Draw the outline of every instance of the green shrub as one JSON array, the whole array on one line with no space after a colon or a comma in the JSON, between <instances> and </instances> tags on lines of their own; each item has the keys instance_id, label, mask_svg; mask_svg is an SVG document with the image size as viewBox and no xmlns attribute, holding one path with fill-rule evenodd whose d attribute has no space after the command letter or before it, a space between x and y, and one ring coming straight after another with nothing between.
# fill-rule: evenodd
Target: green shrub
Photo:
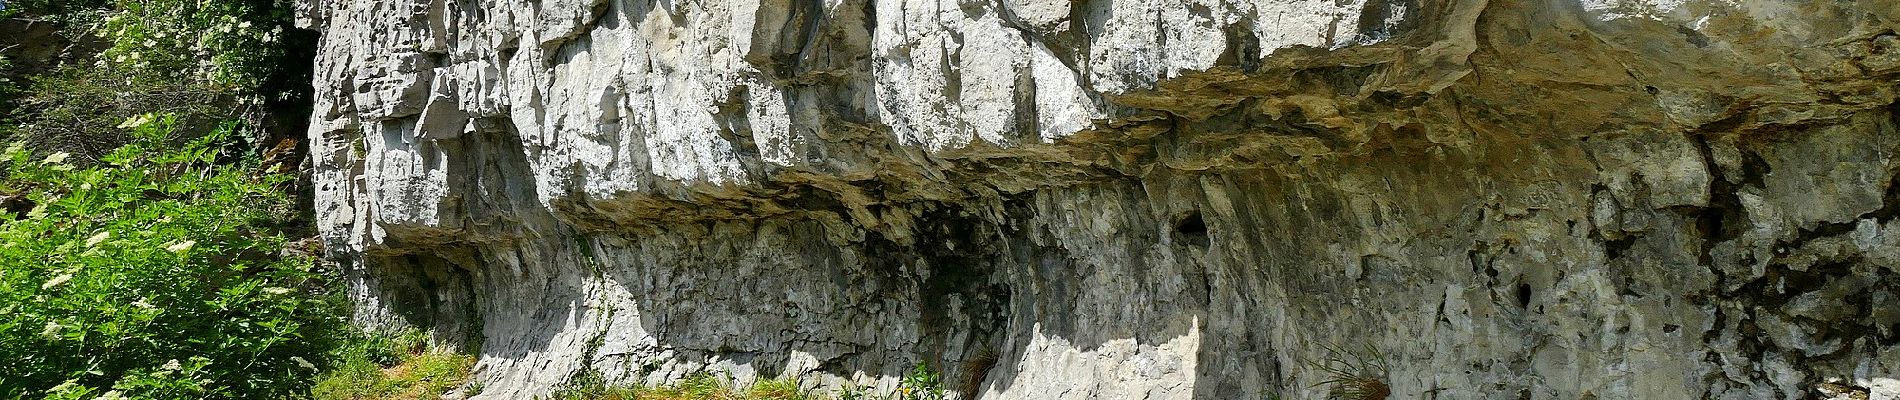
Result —
<instances>
[{"instance_id":1,"label":"green shrub","mask_svg":"<svg viewBox=\"0 0 1900 400\"><path fill-rule=\"evenodd\" d=\"M633 400L637 399L652 400L816 400L821 399L800 388L801 382L796 379L761 380L746 388L732 388L729 377L708 373L692 374L672 385L652 387L615 386L606 384L595 375L584 375L550 397L551 400Z\"/></svg>"},{"instance_id":2,"label":"green shrub","mask_svg":"<svg viewBox=\"0 0 1900 400\"><path fill-rule=\"evenodd\" d=\"M75 165L90 165L131 140L131 135L123 128L116 127L123 121L147 114L160 114L174 116L170 137L151 139L167 146L183 145L195 135L213 131L226 121L245 117L234 110L238 102L236 96L228 90L201 83L134 79L125 71L110 68L68 67L32 78L11 117L18 120L13 126L0 126L0 132L9 141L22 142L29 151L69 152Z\"/></svg>"},{"instance_id":3,"label":"green shrub","mask_svg":"<svg viewBox=\"0 0 1900 400\"><path fill-rule=\"evenodd\" d=\"M1384 400L1391 394L1389 385L1385 384L1390 368L1385 355L1375 347L1368 345L1361 351L1349 350L1339 345L1325 344L1321 346L1329 354L1319 362L1310 362L1309 366L1323 373L1325 378L1312 387L1329 386L1327 399L1352 400Z\"/></svg>"},{"instance_id":4,"label":"green shrub","mask_svg":"<svg viewBox=\"0 0 1900 400\"><path fill-rule=\"evenodd\" d=\"M62 27L60 36L73 42L57 60L36 60L34 73L6 69L7 82L0 82L0 142L24 141L31 151L64 151L79 156L82 165L126 142L122 134L110 129L127 117L148 113L170 113L182 122L180 132L196 135L211 130L203 125L238 119L282 137L302 134L298 121L308 115L308 95L315 34L293 29L292 0L30 0L9 1L0 18L23 18L51 22ZM0 39L0 48L10 47L7 39Z\"/></svg>"},{"instance_id":5,"label":"green shrub","mask_svg":"<svg viewBox=\"0 0 1900 400\"><path fill-rule=\"evenodd\" d=\"M195 82L214 83L242 91L276 88L287 71L282 68L286 58L294 48L285 44L287 31L292 30L294 2L290 0L17 0L7 2L0 18L23 18L53 22L66 28L65 36L89 42L99 40L106 46L94 59L76 63L82 65L123 70L135 73L141 79L175 82ZM271 96L276 93L254 92Z\"/></svg>"},{"instance_id":6,"label":"green shrub","mask_svg":"<svg viewBox=\"0 0 1900 400\"><path fill-rule=\"evenodd\" d=\"M294 121L308 115L308 95L315 34L292 27L294 4L289 0L9 0L0 18L22 18L53 22L62 27L60 36L73 41L53 67L27 75L23 72L4 73L12 82L0 82L0 140L27 141L27 148L39 151L67 151L88 160L125 142L114 133L102 131L129 116L147 113L172 113L188 125L239 119L281 134L301 134ZM209 129L180 129L195 135ZM8 47L8 39L0 39L0 48Z\"/></svg>"},{"instance_id":7,"label":"green shrub","mask_svg":"<svg viewBox=\"0 0 1900 400\"><path fill-rule=\"evenodd\" d=\"M942 384L941 376L923 363L918 363L900 382L899 393L904 400L944 400L947 396Z\"/></svg>"},{"instance_id":8,"label":"green shrub","mask_svg":"<svg viewBox=\"0 0 1900 400\"><path fill-rule=\"evenodd\" d=\"M322 374L311 391L315 399L322 400L355 400L436 399L448 391L466 382L474 362L474 357L430 348L426 342L426 336L416 330L392 334L356 334L335 351L336 365Z\"/></svg>"},{"instance_id":9,"label":"green shrub","mask_svg":"<svg viewBox=\"0 0 1900 400\"><path fill-rule=\"evenodd\" d=\"M90 14L107 6L112 0L8 0L3 2L5 7L0 13L0 18L8 18L20 16L64 17L73 17L79 14Z\"/></svg>"},{"instance_id":10,"label":"green shrub","mask_svg":"<svg viewBox=\"0 0 1900 400\"><path fill-rule=\"evenodd\" d=\"M4 102L16 95L12 94L17 91L16 84L13 79L9 77L14 67L12 60L3 54L0 54L0 102Z\"/></svg>"},{"instance_id":11,"label":"green shrub","mask_svg":"<svg viewBox=\"0 0 1900 400\"><path fill-rule=\"evenodd\" d=\"M291 2L286 0L117 0L95 33L113 45L99 55L99 65L120 67L136 73L144 79L209 82L227 85L240 90L264 88L278 70L287 50L282 41L287 30L292 28Z\"/></svg>"},{"instance_id":12,"label":"green shrub","mask_svg":"<svg viewBox=\"0 0 1900 400\"><path fill-rule=\"evenodd\" d=\"M307 388L341 321L337 305L323 299L330 282L312 271L312 259L287 252L274 220L290 211L291 203L279 189L292 176L258 173L257 161L219 153L234 129L230 125L178 147L163 144L171 134L174 118L148 115L119 125L131 130L131 142L88 166L75 166L67 153L36 154L14 144L0 158L0 250L0 398L110 398L191 399L296 397ZM220 158L245 160L220 164Z\"/></svg>"},{"instance_id":13,"label":"green shrub","mask_svg":"<svg viewBox=\"0 0 1900 400\"><path fill-rule=\"evenodd\" d=\"M803 388L803 383L797 378L759 380L748 387L734 388L729 385L732 380L729 376L706 373L693 374L671 385L654 387L609 385L599 373L589 370L569 379L565 387L554 393L549 400L822 400L826 399L845 400L943 400L948 398L939 375L921 362L899 381L894 393L879 395L864 387L846 386L829 395L817 394Z\"/></svg>"}]
</instances>

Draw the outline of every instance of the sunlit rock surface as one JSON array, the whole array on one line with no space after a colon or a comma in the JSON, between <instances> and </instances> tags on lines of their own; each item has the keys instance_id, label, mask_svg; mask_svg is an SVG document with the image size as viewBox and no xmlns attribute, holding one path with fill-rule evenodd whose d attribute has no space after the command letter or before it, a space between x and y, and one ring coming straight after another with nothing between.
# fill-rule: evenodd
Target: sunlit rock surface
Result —
<instances>
[{"instance_id":1,"label":"sunlit rock surface","mask_svg":"<svg viewBox=\"0 0 1900 400\"><path fill-rule=\"evenodd\" d=\"M575 376L598 376L617 383L661 383L706 370L738 378L805 376L811 386L891 388L917 362L931 366L965 399L1242 399L1323 397L1326 358L1378 358L1394 398L1741 399L1891 395L1900 370L1900 139L1895 92L1900 72L1900 1L1638 0L1201 0L805 0L301 0L300 24L323 32L312 135L320 226L333 258L347 269L364 324L418 327L479 356L480 399L513 399L548 393Z\"/></svg>"}]
</instances>

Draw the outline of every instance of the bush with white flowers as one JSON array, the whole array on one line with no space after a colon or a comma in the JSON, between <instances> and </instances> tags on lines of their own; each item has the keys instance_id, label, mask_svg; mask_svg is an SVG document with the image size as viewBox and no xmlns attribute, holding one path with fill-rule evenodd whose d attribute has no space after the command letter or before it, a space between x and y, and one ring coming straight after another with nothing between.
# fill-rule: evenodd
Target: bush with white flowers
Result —
<instances>
[{"instance_id":1,"label":"bush with white flowers","mask_svg":"<svg viewBox=\"0 0 1900 400\"><path fill-rule=\"evenodd\" d=\"M253 158L221 152L230 139L230 126L176 148L166 144L174 120L167 116L145 116L121 124L135 140L89 165L76 165L66 153L37 154L18 145L0 152L0 398L61 399L192 399L296 397L305 392L327 350L340 330L340 308L327 291L328 281L312 271L313 260L289 251L277 225L294 206L281 187L294 177L268 172Z\"/></svg>"},{"instance_id":2,"label":"bush with white flowers","mask_svg":"<svg viewBox=\"0 0 1900 400\"><path fill-rule=\"evenodd\" d=\"M98 56L101 66L129 69L146 79L179 80L219 84L239 90L262 88L278 68L285 51L281 40L291 20L288 2L273 0L117 0L94 32L113 44Z\"/></svg>"}]
</instances>

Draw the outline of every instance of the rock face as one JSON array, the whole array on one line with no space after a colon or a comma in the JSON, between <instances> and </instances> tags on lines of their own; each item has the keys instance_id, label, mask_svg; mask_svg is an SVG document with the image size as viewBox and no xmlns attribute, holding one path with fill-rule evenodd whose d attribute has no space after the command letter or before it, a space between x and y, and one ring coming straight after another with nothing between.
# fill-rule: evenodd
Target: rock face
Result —
<instances>
[{"instance_id":1,"label":"rock face","mask_svg":"<svg viewBox=\"0 0 1900 400\"><path fill-rule=\"evenodd\" d=\"M927 364L965 399L1252 399L1324 397L1327 359L1367 358L1394 398L1755 399L1885 392L1900 373L1900 120L1900 1L1648 0L666 0L302 0L300 23L323 33L312 138L321 228L332 255L348 271L363 324L428 328L439 340L478 354L479 399L516 399L546 393L575 378L654 384L709 370L737 378L802 376L813 386L891 389L914 364Z\"/></svg>"}]
</instances>

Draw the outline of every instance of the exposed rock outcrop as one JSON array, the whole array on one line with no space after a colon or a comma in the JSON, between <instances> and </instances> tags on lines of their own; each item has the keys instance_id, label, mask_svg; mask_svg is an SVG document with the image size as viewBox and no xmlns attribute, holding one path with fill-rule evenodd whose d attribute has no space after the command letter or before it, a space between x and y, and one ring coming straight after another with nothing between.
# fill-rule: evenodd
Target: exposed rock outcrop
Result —
<instances>
[{"instance_id":1,"label":"exposed rock outcrop","mask_svg":"<svg viewBox=\"0 0 1900 400\"><path fill-rule=\"evenodd\" d=\"M300 23L323 32L312 133L319 224L333 257L347 267L363 323L416 325L479 355L480 398L527 398L585 373L620 382L661 382L706 369L739 377L805 375L811 384L890 386L916 362L944 371L957 392L986 399L1240 399L1321 397L1319 361L1370 347L1385 364L1393 398L1783 398L1885 390L1900 373L1900 109L1894 96L1900 71L1900 1L1636 0L1485 1L1481 0L1010 0L976 1L302 0Z\"/></svg>"}]
</instances>

